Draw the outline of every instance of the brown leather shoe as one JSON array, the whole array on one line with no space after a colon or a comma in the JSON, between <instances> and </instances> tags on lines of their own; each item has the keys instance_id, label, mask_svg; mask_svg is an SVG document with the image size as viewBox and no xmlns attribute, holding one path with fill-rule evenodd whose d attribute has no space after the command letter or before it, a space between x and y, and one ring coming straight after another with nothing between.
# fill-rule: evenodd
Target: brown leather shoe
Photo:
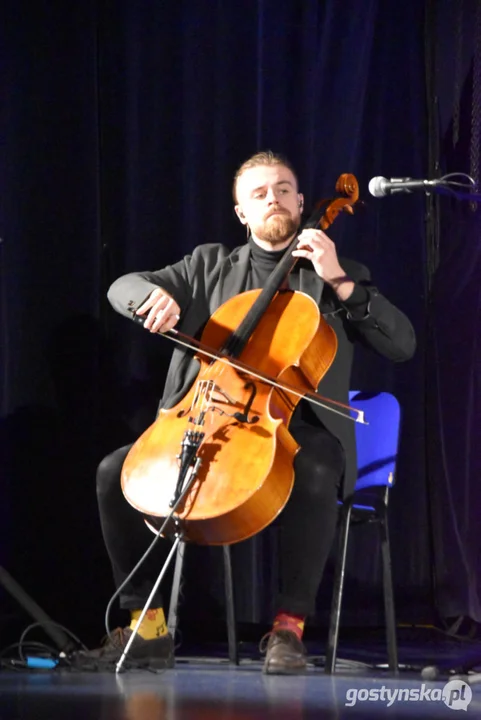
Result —
<instances>
[{"instance_id":1,"label":"brown leather shoe","mask_svg":"<svg viewBox=\"0 0 481 720\"><path fill-rule=\"evenodd\" d=\"M268 674L294 674L304 672L307 668L306 652L303 644L293 632L286 630L279 630L268 633L262 640L260 648L262 652L266 652L266 656L263 668L263 673ZM266 649L263 649L264 641L268 638Z\"/></svg>"},{"instance_id":2,"label":"brown leather shoe","mask_svg":"<svg viewBox=\"0 0 481 720\"><path fill-rule=\"evenodd\" d=\"M140 668L165 669L173 667L175 663L174 654L174 645L172 636L168 634L151 640L146 640L137 634L125 659L125 668L133 667ZM85 670L92 669L109 669L109 665L112 669L119 661L132 634L132 630L128 627L113 630L102 647L88 651L80 651L71 656L70 660L76 668Z\"/></svg>"}]
</instances>

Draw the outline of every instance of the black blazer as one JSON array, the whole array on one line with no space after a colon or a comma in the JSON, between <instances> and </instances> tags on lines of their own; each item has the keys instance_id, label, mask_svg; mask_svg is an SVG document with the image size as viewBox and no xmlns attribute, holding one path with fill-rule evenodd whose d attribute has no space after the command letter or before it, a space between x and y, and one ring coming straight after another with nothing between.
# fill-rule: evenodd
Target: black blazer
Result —
<instances>
[{"instance_id":1,"label":"black blazer","mask_svg":"<svg viewBox=\"0 0 481 720\"><path fill-rule=\"evenodd\" d=\"M290 288L310 295L319 306L324 318L335 330L338 340L338 349L333 363L319 385L318 393L344 403L348 403L354 343L360 341L392 361L403 361L412 358L416 344L414 331L407 317L372 286L368 269L355 261L341 258L340 263L346 273L357 285L352 297L344 303L340 302L335 294L316 273L309 262L299 263L299 271L288 276ZM116 280L109 289L108 299L116 311L130 318L155 288L161 287L173 296L181 308L180 330L189 335L198 337L208 319L219 306L235 295L246 290L250 259L250 248L247 244L231 250L220 244L207 244L196 247L192 254L175 264L154 272L131 273ZM187 350L176 348L173 352L159 409L172 407L180 401L194 381L198 371L198 364ZM346 455L346 466L342 494L346 496L353 491L357 473L354 423L313 404L313 410L325 426L340 440ZM360 318L357 312L360 304L364 310Z\"/></svg>"}]
</instances>

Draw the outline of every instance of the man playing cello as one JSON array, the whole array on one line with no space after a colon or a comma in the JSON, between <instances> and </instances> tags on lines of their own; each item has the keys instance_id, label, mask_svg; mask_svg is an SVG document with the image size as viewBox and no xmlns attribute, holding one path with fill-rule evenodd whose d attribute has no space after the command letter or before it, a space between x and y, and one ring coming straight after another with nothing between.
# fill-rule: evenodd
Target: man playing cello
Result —
<instances>
[{"instance_id":1,"label":"man playing cello","mask_svg":"<svg viewBox=\"0 0 481 720\"><path fill-rule=\"evenodd\" d=\"M300 228L303 200L293 168L286 159L269 151L258 153L241 165L234 178L235 213L248 230L248 241L233 250L219 244L202 244L180 261L159 271L127 274L113 283L107 296L116 311L131 319L134 313L144 319L144 328L154 334L176 328L195 338L214 311L236 294L262 287ZM276 602L277 610L267 644L264 672L276 674L302 672L306 666L306 655L302 640L305 618L315 610L315 599L335 533L338 512L337 501L353 492L356 476L356 449L353 423L301 399L290 422L289 431L300 446L294 461L295 480L291 495L280 516L280 593ZM373 286L367 268L352 260L338 258L335 245L323 231L311 228L301 231L293 256L300 259L288 278L290 290L301 290L316 300L322 314L337 336L338 348L333 363L321 381L317 392L347 405L354 344L357 340L394 362L410 360L415 350L415 333L408 319ZM102 530L117 587L121 585L145 551L151 537L141 514L129 505L122 493L120 481L122 466L131 446L116 450L102 461L97 472L97 492ZM106 646L94 654L112 662L119 660L156 580L160 568L159 559L151 554L120 593L120 605L131 612L131 625L114 633ZM128 656L146 666L171 667L174 661L173 641L167 631L161 596L156 596L142 622ZM195 378L197 365L189 352L177 347L172 358L160 407L171 408L187 393Z\"/></svg>"}]
</instances>

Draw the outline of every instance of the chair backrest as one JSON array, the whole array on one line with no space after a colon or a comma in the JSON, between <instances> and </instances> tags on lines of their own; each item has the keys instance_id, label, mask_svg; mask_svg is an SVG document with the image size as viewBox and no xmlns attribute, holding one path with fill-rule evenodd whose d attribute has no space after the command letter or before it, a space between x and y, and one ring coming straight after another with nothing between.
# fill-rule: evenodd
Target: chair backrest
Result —
<instances>
[{"instance_id":1,"label":"chair backrest","mask_svg":"<svg viewBox=\"0 0 481 720\"><path fill-rule=\"evenodd\" d=\"M364 411L367 425L356 423L356 435L358 470L358 475L355 489L359 490L367 487L378 486L392 486L395 479L395 471L398 452L400 421L401 416L399 403L393 395L387 392L373 393L367 393L359 391L350 391L349 396L352 407Z\"/></svg>"}]
</instances>

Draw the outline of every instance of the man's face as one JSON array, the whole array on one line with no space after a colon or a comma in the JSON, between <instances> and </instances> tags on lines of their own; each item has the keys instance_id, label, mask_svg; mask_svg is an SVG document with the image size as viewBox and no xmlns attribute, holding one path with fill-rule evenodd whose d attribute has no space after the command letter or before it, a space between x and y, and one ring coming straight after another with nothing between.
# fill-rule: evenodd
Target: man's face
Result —
<instances>
[{"instance_id":1,"label":"man's face","mask_svg":"<svg viewBox=\"0 0 481 720\"><path fill-rule=\"evenodd\" d=\"M242 223L248 225L254 237L273 246L279 246L291 238L299 227L303 200L302 195L298 193L296 178L290 169L282 165L266 165L247 169L239 178L237 184L237 204L234 209Z\"/></svg>"}]
</instances>

